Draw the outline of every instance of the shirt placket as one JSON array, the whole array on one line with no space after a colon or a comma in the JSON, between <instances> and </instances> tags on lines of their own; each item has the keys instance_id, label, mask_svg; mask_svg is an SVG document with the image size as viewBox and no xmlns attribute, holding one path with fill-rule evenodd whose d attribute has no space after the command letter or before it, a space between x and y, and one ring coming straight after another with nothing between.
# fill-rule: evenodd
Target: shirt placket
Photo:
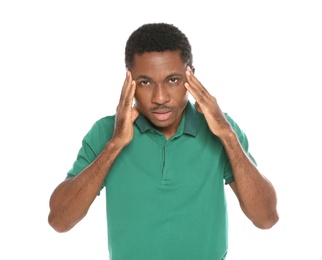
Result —
<instances>
[{"instance_id":1,"label":"shirt placket","mask_svg":"<svg viewBox=\"0 0 322 260\"><path fill-rule=\"evenodd\" d=\"M169 150L171 146L172 142L172 140L166 140L163 145L162 150L162 170L161 181L161 185L166 186L171 184L171 179L171 159L169 154Z\"/></svg>"}]
</instances>

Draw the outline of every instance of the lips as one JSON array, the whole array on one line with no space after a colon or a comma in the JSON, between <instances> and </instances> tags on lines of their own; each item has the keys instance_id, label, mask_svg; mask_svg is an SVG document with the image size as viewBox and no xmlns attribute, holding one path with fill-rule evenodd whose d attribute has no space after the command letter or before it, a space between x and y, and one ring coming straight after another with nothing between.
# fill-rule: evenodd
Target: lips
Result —
<instances>
[{"instance_id":1,"label":"lips","mask_svg":"<svg viewBox=\"0 0 322 260\"><path fill-rule=\"evenodd\" d=\"M153 111L152 113L155 118L160 121L164 121L168 119L172 116L173 111L171 110L155 110L157 111Z\"/></svg>"}]
</instances>

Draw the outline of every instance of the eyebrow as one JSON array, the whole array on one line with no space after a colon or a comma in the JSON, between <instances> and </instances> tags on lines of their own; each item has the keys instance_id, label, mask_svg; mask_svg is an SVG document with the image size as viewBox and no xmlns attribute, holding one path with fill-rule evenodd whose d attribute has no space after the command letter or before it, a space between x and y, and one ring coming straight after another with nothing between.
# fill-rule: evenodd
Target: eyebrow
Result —
<instances>
[{"instance_id":1,"label":"eyebrow","mask_svg":"<svg viewBox=\"0 0 322 260\"><path fill-rule=\"evenodd\" d=\"M165 77L167 79L175 77L183 77L184 75L185 74L177 73L172 73ZM149 80L154 80L150 77L145 75L140 75L133 80L136 80L142 79Z\"/></svg>"},{"instance_id":2,"label":"eyebrow","mask_svg":"<svg viewBox=\"0 0 322 260\"><path fill-rule=\"evenodd\" d=\"M143 79L151 80L153 79L145 75L139 75L139 76L134 79L134 80Z\"/></svg>"},{"instance_id":3,"label":"eyebrow","mask_svg":"<svg viewBox=\"0 0 322 260\"><path fill-rule=\"evenodd\" d=\"M169 75L165 78L181 77L185 74L177 73L173 73Z\"/></svg>"}]
</instances>

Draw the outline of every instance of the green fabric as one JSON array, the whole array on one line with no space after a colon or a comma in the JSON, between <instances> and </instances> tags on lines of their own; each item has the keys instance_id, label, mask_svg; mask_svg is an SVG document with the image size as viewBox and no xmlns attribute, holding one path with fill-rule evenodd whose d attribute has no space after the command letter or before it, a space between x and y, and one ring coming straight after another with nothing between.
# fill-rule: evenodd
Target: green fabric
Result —
<instances>
[{"instance_id":1,"label":"green fabric","mask_svg":"<svg viewBox=\"0 0 322 260\"><path fill-rule=\"evenodd\" d=\"M224 149L219 139L211 133L202 114L198 113L193 105L189 102L187 106L181 123L176 134L171 138L166 140L163 134L154 129L144 116L140 115L135 123L133 140L120 154L115 161L105 181L107 218L108 222L108 235L110 258L114 260L182 260L211 260L224 259L228 248L228 230L227 211L224 187L224 182L227 184L233 181L233 174ZM96 122L83 140L82 146L72 169L68 172L68 177L74 176L95 159L113 134L115 116L110 116L101 119ZM237 124L226 114L226 116L235 130L246 152L248 152L248 144L246 136L239 128Z\"/></svg>"}]
</instances>

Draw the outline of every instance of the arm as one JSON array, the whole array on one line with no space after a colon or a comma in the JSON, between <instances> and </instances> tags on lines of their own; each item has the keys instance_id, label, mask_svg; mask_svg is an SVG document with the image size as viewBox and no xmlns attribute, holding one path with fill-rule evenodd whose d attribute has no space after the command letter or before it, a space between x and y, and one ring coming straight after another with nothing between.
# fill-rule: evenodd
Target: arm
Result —
<instances>
[{"instance_id":1,"label":"arm","mask_svg":"<svg viewBox=\"0 0 322 260\"><path fill-rule=\"evenodd\" d=\"M67 179L57 186L51 196L49 205L50 209L48 220L49 224L58 232L66 232L72 228L85 216L100 190L104 180L118 155L127 144L130 143L133 137L133 123L139 114L138 109L132 107L132 103L135 91L135 84L129 71L127 74L122 90L120 101L117 108L115 121L114 134L103 150L93 162L81 172L77 176Z\"/></svg>"},{"instance_id":2,"label":"arm","mask_svg":"<svg viewBox=\"0 0 322 260\"><path fill-rule=\"evenodd\" d=\"M259 172L257 168L249 158L243 149L236 135L233 131L225 137L221 137L221 140L224 145L227 154L233 171L235 181L230 184L231 189L232 188L238 199L241 207L246 216L253 222L253 224L259 228L266 229L271 228L278 220L278 215L276 210L277 200L274 188L270 182Z\"/></svg>"},{"instance_id":3,"label":"arm","mask_svg":"<svg viewBox=\"0 0 322 260\"><path fill-rule=\"evenodd\" d=\"M259 172L257 168L252 162L244 151L233 129L222 112L215 98L208 93L208 92L192 73L189 66L186 73L187 79L185 86L195 99L198 111L204 114L205 118L212 133L219 137L225 149L233 171L235 181L230 184L239 201L241 207L246 216L259 228L267 229L273 226L278 220L278 214L276 209L277 201L275 190L271 183Z\"/></svg>"}]
</instances>

